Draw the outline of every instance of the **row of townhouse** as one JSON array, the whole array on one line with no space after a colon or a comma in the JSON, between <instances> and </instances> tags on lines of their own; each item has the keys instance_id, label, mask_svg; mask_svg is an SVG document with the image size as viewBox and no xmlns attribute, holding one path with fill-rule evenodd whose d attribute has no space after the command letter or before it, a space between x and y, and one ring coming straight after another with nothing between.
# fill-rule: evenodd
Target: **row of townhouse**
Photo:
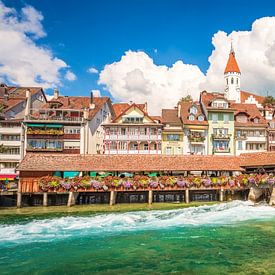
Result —
<instances>
[{"instance_id":1,"label":"row of townhouse","mask_svg":"<svg viewBox=\"0 0 275 275\"><path fill-rule=\"evenodd\" d=\"M274 106L265 106L264 97L240 90L241 74L233 50L231 50L224 74L225 84L225 93L212 93L204 91L200 94L199 102L186 99L180 100L174 109L163 109L160 116L152 116L148 114L147 104L123 103L116 103L112 104L110 98L94 96L92 92L90 97L74 96L62 96L55 90L52 99L47 99L42 88L36 87L11 87L4 84L0 84L0 174L11 177L17 176L14 169L27 152L40 153L103 154L219 154L239 155L240 153L270 150L275 152L275 129Z\"/></svg>"},{"instance_id":2,"label":"row of townhouse","mask_svg":"<svg viewBox=\"0 0 275 275\"><path fill-rule=\"evenodd\" d=\"M48 100L42 88L32 87L11 87L1 83L0 88L0 106L1 110L0 123L0 180L12 179L17 176L15 169L26 153L53 153L63 154L67 153L74 154L102 154L104 150L103 145L103 140L104 134L102 124L110 120L113 115L113 109L111 101L108 97L95 97L92 92L90 97L72 96L61 96L56 89L52 98Z\"/></svg>"},{"instance_id":3,"label":"row of townhouse","mask_svg":"<svg viewBox=\"0 0 275 275\"><path fill-rule=\"evenodd\" d=\"M275 129L274 106L268 106L264 105L264 97L240 90L241 73L235 57L235 53L232 47L224 73L225 88L223 93L202 91L198 102L192 101L189 97L180 101L174 109L163 109L160 117L156 117L150 116L147 112L146 104L114 104L115 117L111 122L103 125L105 131L104 140L104 154L166 154L170 155L189 154L197 154L238 155L242 153L258 152L268 150L275 151Z\"/></svg>"}]
</instances>

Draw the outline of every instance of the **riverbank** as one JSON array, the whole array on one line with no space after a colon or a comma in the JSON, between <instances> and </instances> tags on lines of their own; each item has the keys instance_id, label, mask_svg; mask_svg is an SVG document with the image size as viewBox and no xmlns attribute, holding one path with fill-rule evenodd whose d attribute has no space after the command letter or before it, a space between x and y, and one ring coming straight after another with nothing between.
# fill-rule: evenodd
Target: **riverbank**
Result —
<instances>
[{"instance_id":1,"label":"riverbank","mask_svg":"<svg viewBox=\"0 0 275 275\"><path fill-rule=\"evenodd\" d=\"M30 215L33 216L56 215L54 214L63 215L71 215L100 213L123 212L143 211L160 210L168 210L185 208L190 207L197 207L203 205L211 205L220 203L216 201L214 202L192 202L187 204L185 203L155 203L151 205L145 203L117 204L112 206L100 204L82 205L76 205L72 207L62 206L40 207L31 207L17 208L13 207L5 208L0 208L0 217L11 216L26 216Z\"/></svg>"}]
</instances>

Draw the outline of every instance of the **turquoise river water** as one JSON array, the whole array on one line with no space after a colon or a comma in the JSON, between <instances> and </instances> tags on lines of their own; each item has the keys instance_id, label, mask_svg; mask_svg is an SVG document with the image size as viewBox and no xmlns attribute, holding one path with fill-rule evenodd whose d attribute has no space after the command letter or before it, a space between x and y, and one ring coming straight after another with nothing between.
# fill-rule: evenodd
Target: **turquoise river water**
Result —
<instances>
[{"instance_id":1,"label":"turquoise river water","mask_svg":"<svg viewBox=\"0 0 275 275\"><path fill-rule=\"evenodd\" d=\"M275 274L275 208L263 205L254 205L248 202L235 201L229 203L172 210L152 211L89 215L45 217L5 217L0 219L0 274L230 274Z\"/></svg>"}]
</instances>

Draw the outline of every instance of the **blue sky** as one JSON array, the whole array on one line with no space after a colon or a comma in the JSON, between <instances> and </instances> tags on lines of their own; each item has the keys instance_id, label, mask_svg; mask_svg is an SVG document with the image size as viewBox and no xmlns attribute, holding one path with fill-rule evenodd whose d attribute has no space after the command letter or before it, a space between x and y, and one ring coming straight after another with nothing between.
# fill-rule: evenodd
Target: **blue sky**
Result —
<instances>
[{"instance_id":1,"label":"blue sky","mask_svg":"<svg viewBox=\"0 0 275 275\"><path fill-rule=\"evenodd\" d=\"M13 7L18 10L26 5L30 5L43 14L44 18L42 24L48 36L38 39L35 44L46 46L59 58L65 61L77 77L75 81L63 83L62 93L69 95L76 94L83 95L88 94L91 89L103 89L97 84L98 74L87 73L88 67L94 67L101 71L105 65L119 60L126 50L141 50L148 54L157 65L163 64L169 66L180 59L185 63L198 65L201 71L205 74L209 66L208 59L213 49L211 42L213 34L220 30L230 33L234 31L243 31L251 29L251 24L258 18L275 15L275 1L202 1L197 0L189 1L171 0L167 1L155 0L119 0L115 1L109 0L91 1L63 0L54 1L28 0L24 1L16 0L9 1L2 0L6 6Z\"/></svg>"}]
</instances>

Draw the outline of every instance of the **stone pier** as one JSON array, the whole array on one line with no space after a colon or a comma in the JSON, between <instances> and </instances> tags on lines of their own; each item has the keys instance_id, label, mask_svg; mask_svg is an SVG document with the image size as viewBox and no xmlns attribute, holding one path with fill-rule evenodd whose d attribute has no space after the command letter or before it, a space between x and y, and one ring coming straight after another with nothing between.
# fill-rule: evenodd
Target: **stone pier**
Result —
<instances>
[{"instance_id":1,"label":"stone pier","mask_svg":"<svg viewBox=\"0 0 275 275\"><path fill-rule=\"evenodd\" d=\"M77 196L78 196L78 193L76 192L69 192L68 203L67 201L67 206L70 207L74 205L75 205Z\"/></svg>"},{"instance_id":2,"label":"stone pier","mask_svg":"<svg viewBox=\"0 0 275 275\"><path fill-rule=\"evenodd\" d=\"M258 202L257 201L261 196L263 193L263 189L262 189L255 187L251 187L249 192L248 199L249 200L254 202Z\"/></svg>"}]
</instances>

